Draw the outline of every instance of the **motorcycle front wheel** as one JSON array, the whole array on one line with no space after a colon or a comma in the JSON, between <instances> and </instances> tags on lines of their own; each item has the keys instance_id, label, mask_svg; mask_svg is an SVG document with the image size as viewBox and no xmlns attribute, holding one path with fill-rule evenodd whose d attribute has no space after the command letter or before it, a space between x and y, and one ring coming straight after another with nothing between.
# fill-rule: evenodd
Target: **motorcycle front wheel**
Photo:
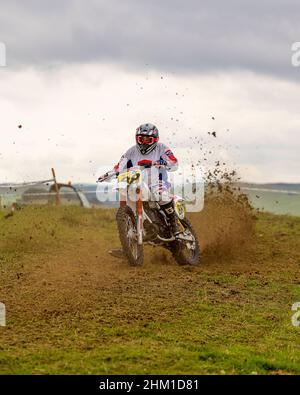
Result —
<instances>
[{"instance_id":1,"label":"motorcycle front wheel","mask_svg":"<svg viewBox=\"0 0 300 395\"><path fill-rule=\"evenodd\" d=\"M136 218L131 208L127 206L121 206L118 210L116 216L117 223L119 232L119 236L123 251L128 260L131 265L135 266L139 266L143 265L144 258L143 249L143 245L138 245L137 229Z\"/></svg>"}]
</instances>

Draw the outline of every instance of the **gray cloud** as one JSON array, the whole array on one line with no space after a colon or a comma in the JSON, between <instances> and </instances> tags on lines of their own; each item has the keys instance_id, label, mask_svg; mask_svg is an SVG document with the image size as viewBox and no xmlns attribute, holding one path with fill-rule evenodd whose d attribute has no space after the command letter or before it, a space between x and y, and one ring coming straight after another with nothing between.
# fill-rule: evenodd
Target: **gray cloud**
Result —
<instances>
[{"instance_id":1,"label":"gray cloud","mask_svg":"<svg viewBox=\"0 0 300 395\"><path fill-rule=\"evenodd\" d=\"M170 72L198 72L233 70L247 70L275 75L280 77L300 79L300 68L291 67L291 44L296 41L300 41L300 6L298 0L247 0L243 1L237 0L218 1L214 0L123 0L60 0L44 1L32 0L22 1L12 0L8 2L0 0L1 13L0 18L0 40L7 45L8 67L20 67L27 65L42 67L55 64L75 62L115 62L125 67L140 68L147 64L152 68Z\"/></svg>"}]
</instances>

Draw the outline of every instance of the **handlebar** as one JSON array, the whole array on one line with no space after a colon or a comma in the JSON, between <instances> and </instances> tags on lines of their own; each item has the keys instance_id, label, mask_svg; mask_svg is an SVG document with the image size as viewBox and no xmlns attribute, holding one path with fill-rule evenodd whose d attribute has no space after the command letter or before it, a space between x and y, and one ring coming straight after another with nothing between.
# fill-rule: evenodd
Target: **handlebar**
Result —
<instances>
[{"instance_id":1,"label":"handlebar","mask_svg":"<svg viewBox=\"0 0 300 395\"><path fill-rule=\"evenodd\" d=\"M110 171L104 174L105 175L100 176L96 182L98 183L103 182L113 177L118 175L119 174L113 171Z\"/></svg>"},{"instance_id":2,"label":"handlebar","mask_svg":"<svg viewBox=\"0 0 300 395\"><path fill-rule=\"evenodd\" d=\"M160 160L156 162L148 161L138 163L138 166L146 168L157 167L161 168L166 167L167 167L167 163L163 160Z\"/></svg>"},{"instance_id":3,"label":"handlebar","mask_svg":"<svg viewBox=\"0 0 300 395\"><path fill-rule=\"evenodd\" d=\"M165 168L167 167L167 163L164 161L158 161L153 163L153 162L148 161L146 162L142 162L138 164L138 166L145 169L153 167L160 168ZM96 182L99 183L106 181L114 177L118 177L119 173L120 172L110 171L104 174L105 175L100 176Z\"/></svg>"}]
</instances>

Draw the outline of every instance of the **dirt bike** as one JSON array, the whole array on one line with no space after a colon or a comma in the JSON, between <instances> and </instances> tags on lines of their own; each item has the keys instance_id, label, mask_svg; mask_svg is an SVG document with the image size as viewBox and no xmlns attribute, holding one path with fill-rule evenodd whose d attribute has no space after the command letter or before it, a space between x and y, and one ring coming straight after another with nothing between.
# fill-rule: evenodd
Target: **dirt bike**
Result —
<instances>
[{"instance_id":1,"label":"dirt bike","mask_svg":"<svg viewBox=\"0 0 300 395\"><path fill-rule=\"evenodd\" d=\"M97 182L108 181L117 178L117 185L115 189L119 194L120 207L117 212L116 217L120 239L124 254L131 265L138 266L143 265L144 259L144 244L163 247L170 250L176 262L181 265L198 265L200 262L200 251L199 242L196 234L190 222L185 215L184 200L178 196L174 196L174 207L178 224L181 231L178 235L174 236L171 231L170 223L167 216L157 201L151 199L151 192L147 183L143 181L142 173L145 170L143 166L135 166L121 173L110 172L100 178Z\"/></svg>"}]
</instances>

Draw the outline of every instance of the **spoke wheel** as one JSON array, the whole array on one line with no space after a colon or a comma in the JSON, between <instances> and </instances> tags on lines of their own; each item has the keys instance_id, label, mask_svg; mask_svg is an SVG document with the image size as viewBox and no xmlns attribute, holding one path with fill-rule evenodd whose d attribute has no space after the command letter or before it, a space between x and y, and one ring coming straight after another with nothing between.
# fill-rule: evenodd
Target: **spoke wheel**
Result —
<instances>
[{"instance_id":1,"label":"spoke wheel","mask_svg":"<svg viewBox=\"0 0 300 395\"><path fill-rule=\"evenodd\" d=\"M189 220L185 219L180 221L185 228L183 235L192 239L190 240L176 240L172 245L171 249L173 256L178 264L183 265L190 265L195 266L200 264L200 248L198 239L196 234Z\"/></svg>"},{"instance_id":2,"label":"spoke wheel","mask_svg":"<svg viewBox=\"0 0 300 395\"><path fill-rule=\"evenodd\" d=\"M122 247L125 255L130 264L135 266L139 266L143 264L144 257L143 254L143 245L139 245L138 242L137 233L136 218L132 210L127 206L123 206L118 209L116 217L119 231L119 235Z\"/></svg>"}]
</instances>

